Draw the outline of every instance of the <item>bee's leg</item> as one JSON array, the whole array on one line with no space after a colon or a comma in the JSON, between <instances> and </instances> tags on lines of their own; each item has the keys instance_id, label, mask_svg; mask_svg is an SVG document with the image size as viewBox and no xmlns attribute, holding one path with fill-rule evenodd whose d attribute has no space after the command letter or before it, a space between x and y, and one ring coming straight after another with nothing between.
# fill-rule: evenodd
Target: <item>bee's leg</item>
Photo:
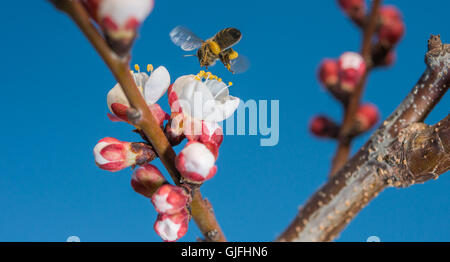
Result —
<instances>
[{"instance_id":1,"label":"bee's leg","mask_svg":"<svg viewBox=\"0 0 450 262\"><path fill-rule=\"evenodd\" d=\"M225 66L226 67L228 71L232 72L231 67L232 66L228 63L226 63Z\"/></svg>"}]
</instances>

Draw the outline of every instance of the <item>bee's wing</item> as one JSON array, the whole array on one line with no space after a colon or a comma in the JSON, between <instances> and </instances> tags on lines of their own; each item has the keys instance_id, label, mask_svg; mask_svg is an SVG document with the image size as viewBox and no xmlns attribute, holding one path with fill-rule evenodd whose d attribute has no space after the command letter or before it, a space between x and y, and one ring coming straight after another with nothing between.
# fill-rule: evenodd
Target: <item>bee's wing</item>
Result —
<instances>
[{"instance_id":1,"label":"bee's wing","mask_svg":"<svg viewBox=\"0 0 450 262\"><path fill-rule=\"evenodd\" d=\"M229 49L238 43L242 39L242 35L240 31L238 29L234 28L227 28L218 32L213 38L219 45L222 51L228 50Z\"/></svg>"},{"instance_id":2,"label":"bee's wing","mask_svg":"<svg viewBox=\"0 0 450 262\"><path fill-rule=\"evenodd\" d=\"M182 26L177 26L169 34L172 41L175 45L180 46L182 50L187 51L192 51L201 47L203 40L195 35L195 34L188 29Z\"/></svg>"},{"instance_id":3,"label":"bee's wing","mask_svg":"<svg viewBox=\"0 0 450 262\"><path fill-rule=\"evenodd\" d=\"M239 74L244 72L248 70L250 66L250 62L248 58L245 56L240 55L235 59L230 61L230 68L233 73Z\"/></svg>"}]
</instances>

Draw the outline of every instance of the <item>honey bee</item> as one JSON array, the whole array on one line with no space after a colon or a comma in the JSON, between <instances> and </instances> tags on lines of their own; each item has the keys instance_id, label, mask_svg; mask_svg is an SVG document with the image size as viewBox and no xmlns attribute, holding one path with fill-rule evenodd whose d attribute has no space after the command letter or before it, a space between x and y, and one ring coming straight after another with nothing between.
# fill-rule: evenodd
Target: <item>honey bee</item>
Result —
<instances>
[{"instance_id":1,"label":"honey bee","mask_svg":"<svg viewBox=\"0 0 450 262\"><path fill-rule=\"evenodd\" d=\"M216 61L220 60L229 71L233 73L242 73L248 69L249 63L245 56L240 56L232 47L240 41L242 37L241 32L235 28L226 28L220 31L212 37L205 41L198 37L188 29L182 26L176 26L170 33L170 38L175 45L180 46L183 51L192 51L197 49L196 55L186 55L189 56L197 56L201 67L206 67L206 69L210 66L215 65Z\"/></svg>"}]
</instances>

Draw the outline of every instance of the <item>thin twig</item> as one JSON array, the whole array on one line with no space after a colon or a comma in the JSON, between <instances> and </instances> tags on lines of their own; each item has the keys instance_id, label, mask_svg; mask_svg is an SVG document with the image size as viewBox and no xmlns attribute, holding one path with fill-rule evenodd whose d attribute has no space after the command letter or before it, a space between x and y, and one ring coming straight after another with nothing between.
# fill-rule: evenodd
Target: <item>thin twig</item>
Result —
<instances>
[{"instance_id":1,"label":"thin twig","mask_svg":"<svg viewBox=\"0 0 450 262\"><path fill-rule=\"evenodd\" d=\"M87 13L79 1L63 0L50 0L56 7L66 13L71 17L94 47L111 71L116 79L120 84L132 108L134 108L140 113L141 117L134 123L137 128L141 129L157 152L159 157L175 183L179 186L181 177L175 166L174 162L176 155L170 144L159 125L151 113L130 72L128 60L119 58L108 46L104 39L91 22ZM193 200L191 204L191 210L193 217L201 231L207 240L222 241L227 241L217 221L210 205L203 200L200 191L197 189L193 191ZM214 238L211 238L211 232L214 232Z\"/></svg>"},{"instance_id":2,"label":"thin twig","mask_svg":"<svg viewBox=\"0 0 450 262\"><path fill-rule=\"evenodd\" d=\"M359 83L350 97L349 102L345 105L344 112L344 116L338 140L338 148L332 163L332 167L330 173L331 178L345 163L347 161L350 154L351 143L352 137L349 136L351 131L354 126L356 119L356 115L367 79L371 69L372 59L371 55L372 43L372 38L375 32L381 0L374 0L368 20L364 27L362 45L361 54L366 64L366 70Z\"/></svg>"}]
</instances>

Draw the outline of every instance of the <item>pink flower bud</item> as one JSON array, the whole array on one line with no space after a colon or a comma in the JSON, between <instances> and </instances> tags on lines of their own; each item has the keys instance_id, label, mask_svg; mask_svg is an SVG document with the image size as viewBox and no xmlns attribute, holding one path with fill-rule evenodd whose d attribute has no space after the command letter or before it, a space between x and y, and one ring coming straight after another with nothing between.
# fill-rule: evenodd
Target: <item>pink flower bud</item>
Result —
<instances>
[{"instance_id":1,"label":"pink flower bud","mask_svg":"<svg viewBox=\"0 0 450 262\"><path fill-rule=\"evenodd\" d=\"M315 116L311 121L309 127L311 133L318 137L333 137L333 138L337 137L339 131L339 127L331 120L328 117L319 115L320 116Z\"/></svg>"},{"instance_id":2,"label":"pink flower bud","mask_svg":"<svg viewBox=\"0 0 450 262\"><path fill-rule=\"evenodd\" d=\"M146 163L156 158L156 155L152 147L146 144L142 143L137 143L123 142L111 137L106 137L108 138L101 139L94 148L93 153L94 151L95 160L96 164L102 169L114 172L121 170L127 167L137 165L141 165Z\"/></svg>"},{"instance_id":3,"label":"pink flower bud","mask_svg":"<svg viewBox=\"0 0 450 262\"><path fill-rule=\"evenodd\" d=\"M202 121L202 133L199 139L200 143L211 143L217 145L219 148L223 140L223 131L221 127L216 122L212 122Z\"/></svg>"},{"instance_id":4,"label":"pink flower bud","mask_svg":"<svg viewBox=\"0 0 450 262\"><path fill-rule=\"evenodd\" d=\"M185 235L188 229L188 225L190 217L188 212L184 208L181 212L174 214L159 214L156 221L154 225L154 229L159 236L166 242L172 242L176 241Z\"/></svg>"},{"instance_id":5,"label":"pink flower bud","mask_svg":"<svg viewBox=\"0 0 450 262\"><path fill-rule=\"evenodd\" d=\"M112 110L113 114L107 114L109 119L114 122L119 122L121 121L128 122L128 120L127 111L129 107L125 105L118 103L112 103L111 106L111 112Z\"/></svg>"},{"instance_id":6,"label":"pink flower bud","mask_svg":"<svg viewBox=\"0 0 450 262\"><path fill-rule=\"evenodd\" d=\"M136 192L145 196L151 198L155 191L167 181L156 166L149 164L145 164L140 167L134 170L133 175L131 181L131 185Z\"/></svg>"},{"instance_id":7,"label":"pink flower bud","mask_svg":"<svg viewBox=\"0 0 450 262\"><path fill-rule=\"evenodd\" d=\"M394 6L383 6L380 10L380 17L381 23L378 34L379 40L383 43L387 45L394 45L399 42L403 35L405 30L405 27L403 21L402 16L399 10Z\"/></svg>"},{"instance_id":8,"label":"pink flower bud","mask_svg":"<svg viewBox=\"0 0 450 262\"><path fill-rule=\"evenodd\" d=\"M158 189L152 196L152 202L155 208L158 213L173 214L177 213L185 209L187 204L189 200L189 196L183 188L175 186L169 184L165 184Z\"/></svg>"},{"instance_id":9,"label":"pink flower bud","mask_svg":"<svg viewBox=\"0 0 450 262\"><path fill-rule=\"evenodd\" d=\"M357 129L361 132L367 131L368 130L374 126L377 122L379 118L379 114L378 109L375 105L371 104L364 104L359 107L356 116L358 128Z\"/></svg>"},{"instance_id":10,"label":"pink flower bud","mask_svg":"<svg viewBox=\"0 0 450 262\"><path fill-rule=\"evenodd\" d=\"M139 26L151 12L154 4L153 0L129 0L125 1L121 0L104 0L99 2L98 1L97 16L97 20L105 35L106 40L112 49L120 56L127 54L135 38Z\"/></svg>"},{"instance_id":11,"label":"pink flower bud","mask_svg":"<svg viewBox=\"0 0 450 262\"><path fill-rule=\"evenodd\" d=\"M404 33L405 30L403 22L397 22L392 24L382 25L380 28L378 36L380 40L380 42L384 43L388 45L394 45L398 43L402 37Z\"/></svg>"},{"instance_id":12,"label":"pink flower bud","mask_svg":"<svg viewBox=\"0 0 450 262\"><path fill-rule=\"evenodd\" d=\"M397 21L401 21L403 18L401 12L395 6L391 5L385 5L380 8L380 19L381 19L383 24L391 23Z\"/></svg>"},{"instance_id":13,"label":"pink flower bud","mask_svg":"<svg viewBox=\"0 0 450 262\"><path fill-rule=\"evenodd\" d=\"M338 64L335 60L329 59L324 59L321 64L319 68L319 79L324 86L332 86L337 84L339 80L339 68Z\"/></svg>"},{"instance_id":14,"label":"pink flower bud","mask_svg":"<svg viewBox=\"0 0 450 262\"><path fill-rule=\"evenodd\" d=\"M204 144L194 141L190 141L185 147L176 158L176 166L177 168L185 179L192 183L202 183L207 180L212 178L216 174L217 168L215 165L216 157L212 151Z\"/></svg>"},{"instance_id":15,"label":"pink flower bud","mask_svg":"<svg viewBox=\"0 0 450 262\"><path fill-rule=\"evenodd\" d=\"M351 16L360 13L364 13L365 11L366 6L365 5L365 0L338 0L338 3L344 12Z\"/></svg>"},{"instance_id":16,"label":"pink flower bud","mask_svg":"<svg viewBox=\"0 0 450 262\"><path fill-rule=\"evenodd\" d=\"M353 91L361 79L364 74L366 70L366 66L364 60L360 54L353 52L344 52L340 57L338 61L339 68L340 74L341 87L345 90L349 92Z\"/></svg>"}]
</instances>

